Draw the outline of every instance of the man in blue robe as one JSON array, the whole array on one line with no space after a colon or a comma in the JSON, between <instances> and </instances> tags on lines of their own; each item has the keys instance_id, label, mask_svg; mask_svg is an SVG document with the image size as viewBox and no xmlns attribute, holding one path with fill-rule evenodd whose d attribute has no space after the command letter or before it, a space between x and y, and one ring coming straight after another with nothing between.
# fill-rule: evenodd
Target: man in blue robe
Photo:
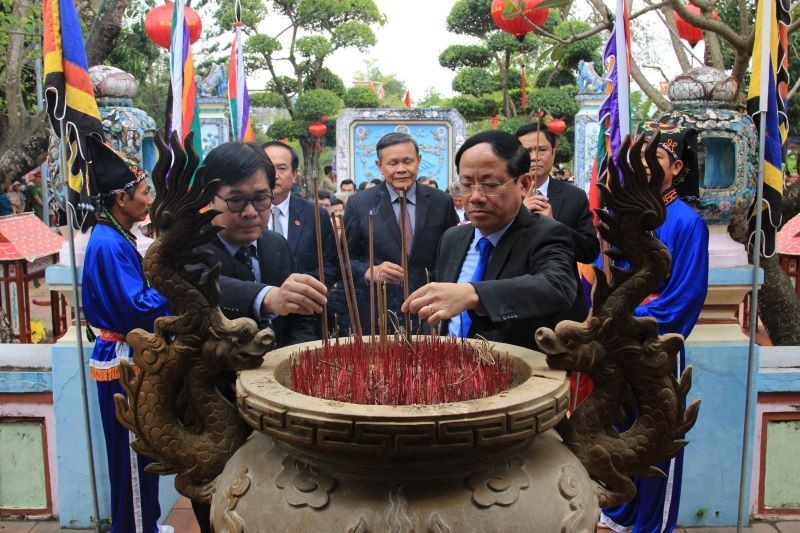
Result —
<instances>
[{"instance_id":1,"label":"man in blue robe","mask_svg":"<svg viewBox=\"0 0 800 533\"><path fill-rule=\"evenodd\" d=\"M698 318L707 293L708 277L708 229L701 217L679 197L697 193L696 158L692 149L687 147L687 137L693 133L683 126L667 124L649 123L642 127L642 132L648 140L660 129L661 135L657 151L658 160L664 172L662 191L666 208L666 221L655 233L660 241L667 246L672 256L672 266L670 274L657 292L649 296L634 312L635 316L656 318L660 334L675 333L688 337ZM638 494L632 501L618 507L602 509L601 525L617 531L632 531L638 533L672 532L676 526L681 487L683 456L682 450L675 458L657 466L667 474L665 478L634 478ZM685 351L681 349L675 377L680 376L685 367Z\"/></svg>"},{"instance_id":2,"label":"man in blue robe","mask_svg":"<svg viewBox=\"0 0 800 533\"><path fill-rule=\"evenodd\" d=\"M99 213L86 249L82 285L82 303L85 317L93 329L99 331L89 365L89 374L97 382L98 398L105 438L111 494L111 531L115 533L150 533L173 530L168 526L159 527L158 475L145 472L144 468L151 460L131 451L130 444L134 437L115 417L114 394L124 392L119 382L119 365L121 360L131 360L132 350L125 341L126 334L136 327L152 332L155 318L169 314L168 304L164 297L149 285L142 268L142 259L137 250L135 237L130 233L134 224L145 219L152 203L151 188L146 172L101 142L91 138L88 142L92 161L89 171L93 185L92 192L98 195Z\"/></svg>"}]
</instances>

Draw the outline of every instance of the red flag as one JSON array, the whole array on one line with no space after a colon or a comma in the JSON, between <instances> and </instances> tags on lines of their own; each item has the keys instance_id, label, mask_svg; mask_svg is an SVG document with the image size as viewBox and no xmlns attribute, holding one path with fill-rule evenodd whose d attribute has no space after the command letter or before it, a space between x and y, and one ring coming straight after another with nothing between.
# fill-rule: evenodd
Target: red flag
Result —
<instances>
[{"instance_id":1,"label":"red flag","mask_svg":"<svg viewBox=\"0 0 800 533\"><path fill-rule=\"evenodd\" d=\"M410 96L410 92L408 89L403 100L406 108L411 108L412 105L412 101Z\"/></svg>"}]
</instances>

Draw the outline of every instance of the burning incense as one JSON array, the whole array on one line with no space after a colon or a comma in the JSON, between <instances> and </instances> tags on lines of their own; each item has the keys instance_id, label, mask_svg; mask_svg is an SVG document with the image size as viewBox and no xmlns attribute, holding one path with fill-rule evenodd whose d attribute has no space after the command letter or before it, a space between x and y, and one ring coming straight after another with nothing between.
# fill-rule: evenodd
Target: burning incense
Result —
<instances>
[{"instance_id":1,"label":"burning incense","mask_svg":"<svg viewBox=\"0 0 800 533\"><path fill-rule=\"evenodd\" d=\"M351 293L349 289L350 278L347 275L346 263L345 263L342 245L343 236L336 239L336 246L338 259L340 267L343 288L352 328L354 321L354 305L358 305L351 298ZM331 214L334 225L341 222L339 215L335 214Z\"/></svg>"},{"instance_id":2,"label":"burning incense","mask_svg":"<svg viewBox=\"0 0 800 533\"><path fill-rule=\"evenodd\" d=\"M352 329L358 343L361 341L362 332L359 314L358 303L356 298L355 287L352 272L352 267L349 253L346 230L343 222L342 215L336 215L340 218L342 237L341 242L346 269L346 272L343 272L343 278L346 273L349 283L349 289L353 306L353 316L355 321L352 324Z\"/></svg>"}]
</instances>

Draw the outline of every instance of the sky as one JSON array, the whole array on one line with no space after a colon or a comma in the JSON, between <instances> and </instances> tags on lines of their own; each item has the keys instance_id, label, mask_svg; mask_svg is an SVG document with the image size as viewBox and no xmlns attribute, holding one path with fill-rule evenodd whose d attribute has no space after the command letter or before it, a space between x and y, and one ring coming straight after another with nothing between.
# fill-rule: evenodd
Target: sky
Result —
<instances>
[{"instance_id":1,"label":"sky","mask_svg":"<svg viewBox=\"0 0 800 533\"><path fill-rule=\"evenodd\" d=\"M421 99L428 88L432 87L445 96L453 95L451 84L455 73L439 65L438 56L448 45L478 42L475 38L449 33L446 28L446 20L453 3L449 0L375 0L376 4L388 21L383 26L376 29L377 44L364 53L354 49L339 50L326 64L342 78L347 86L353 78L353 74L365 69L364 59L377 59L377 66L383 74L396 74L398 80L404 81L414 100Z\"/></svg>"}]
</instances>

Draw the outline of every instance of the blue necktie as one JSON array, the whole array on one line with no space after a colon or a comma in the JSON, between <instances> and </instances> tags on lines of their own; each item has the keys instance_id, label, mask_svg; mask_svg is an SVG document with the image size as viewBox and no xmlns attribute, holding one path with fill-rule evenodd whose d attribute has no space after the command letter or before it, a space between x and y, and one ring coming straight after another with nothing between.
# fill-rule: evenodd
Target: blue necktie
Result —
<instances>
[{"instance_id":1,"label":"blue necktie","mask_svg":"<svg viewBox=\"0 0 800 533\"><path fill-rule=\"evenodd\" d=\"M482 237L478 242L479 260L470 282L474 282L483 281L485 273L493 247L491 243L486 237ZM466 310L461 312L461 324L460 329L461 337L468 338L472 320L467 310Z\"/></svg>"}]
</instances>

